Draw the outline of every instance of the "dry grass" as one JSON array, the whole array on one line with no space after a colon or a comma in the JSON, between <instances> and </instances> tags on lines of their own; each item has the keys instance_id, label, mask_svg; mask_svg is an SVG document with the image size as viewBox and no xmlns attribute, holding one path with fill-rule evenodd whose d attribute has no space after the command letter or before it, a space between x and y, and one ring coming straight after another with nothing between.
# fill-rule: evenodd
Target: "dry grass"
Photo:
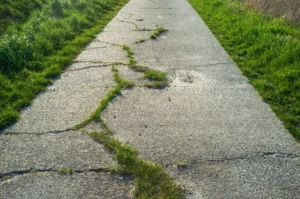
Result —
<instances>
[{"instance_id":1,"label":"dry grass","mask_svg":"<svg viewBox=\"0 0 300 199\"><path fill-rule=\"evenodd\" d=\"M300 24L300 1L298 0L244 0L245 4L256 9L267 13L272 15L279 16L297 23L298 24Z\"/></svg>"}]
</instances>

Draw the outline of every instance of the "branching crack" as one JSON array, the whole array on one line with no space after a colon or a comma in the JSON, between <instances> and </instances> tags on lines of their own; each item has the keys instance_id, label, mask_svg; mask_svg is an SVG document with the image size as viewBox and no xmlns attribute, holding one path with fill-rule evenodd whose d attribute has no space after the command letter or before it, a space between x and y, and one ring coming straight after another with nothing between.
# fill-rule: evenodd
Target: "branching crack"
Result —
<instances>
[{"instance_id":1,"label":"branching crack","mask_svg":"<svg viewBox=\"0 0 300 199\"><path fill-rule=\"evenodd\" d=\"M71 69L70 69L65 72L69 72L78 71L85 70L93 68L97 68L108 67L112 64L105 64L101 65L97 65L82 67L83 68Z\"/></svg>"},{"instance_id":2,"label":"branching crack","mask_svg":"<svg viewBox=\"0 0 300 199\"><path fill-rule=\"evenodd\" d=\"M122 20L116 20L117 22L126 23L130 24L135 26L135 31L155 31L155 29L151 29L143 28L139 27L136 23L128 21Z\"/></svg>"}]
</instances>

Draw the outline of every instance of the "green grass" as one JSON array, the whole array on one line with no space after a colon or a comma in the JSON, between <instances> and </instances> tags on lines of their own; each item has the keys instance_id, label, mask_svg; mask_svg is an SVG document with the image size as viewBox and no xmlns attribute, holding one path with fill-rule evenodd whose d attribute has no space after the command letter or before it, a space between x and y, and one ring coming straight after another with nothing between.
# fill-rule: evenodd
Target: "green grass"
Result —
<instances>
[{"instance_id":1,"label":"green grass","mask_svg":"<svg viewBox=\"0 0 300 199\"><path fill-rule=\"evenodd\" d=\"M73 174L74 170L73 168L63 168L61 169L60 169L58 173L61 174L65 175L69 175Z\"/></svg>"},{"instance_id":2,"label":"green grass","mask_svg":"<svg viewBox=\"0 0 300 199\"><path fill-rule=\"evenodd\" d=\"M166 28L165 30L164 27L159 27L151 34L150 38L153 39L157 39L157 37L158 37L165 32L166 32Z\"/></svg>"},{"instance_id":3,"label":"green grass","mask_svg":"<svg viewBox=\"0 0 300 199\"><path fill-rule=\"evenodd\" d=\"M26 21L30 16L31 13L35 10L40 10L46 2L48 0L29 0L31 1L25 0L0 0L0 35L2 35L9 26L18 23L22 23Z\"/></svg>"},{"instance_id":4,"label":"green grass","mask_svg":"<svg viewBox=\"0 0 300 199\"><path fill-rule=\"evenodd\" d=\"M146 199L154 198L157 199L176 199L183 198L183 191L181 187L175 184L172 178L168 174L164 172L162 167L156 164L149 162L145 161L138 157L138 153L134 149L127 145L122 144L117 140L110 136L111 131L105 131L103 132L94 132L90 133L91 137L95 140L103 144L110 150L114 152L116 158L122 167L119 170L123 173L131 174L135 177L136 187L135 185L134 194L135 198Z\"/></svg>"},{"instance_id":5,"label":"green grass","mask_svg":"<svg viewBox=\"0 0 300 199\"><path fill-rule=\"evenodd\" d=\"M60 74L63 69L70 64L75 57L87 43L94 39L96 33L102 30L109 21L128 0L113 0L109 1L103 0L94 0L86 1L72 0L68 1L50 0L43 7L43 9L34 11L31 16L25 23L15 25L8 29L0 39L0 129L5 127L12 123L18 119L20 110L31 103L38 93L44 90L47 85L51 82L51 78L55 77Z\"/></svg>"},{"instance_id":6,"label":"green grass","mask_svg":"<svg viewBox=\"0 0 300 199\"><path fill-rule=\"evenodd\" d=\"M201 16L223 46L240 68L244 75L248 77L253 86L257 89L265 101L269 104L276 114L283 122L285 126L296 139L300 141L300 39L300 27L290 25L282 19L264 15L253 10L248 9L237 0L189 0L190 3Z\"/></svg>"},{"instance_id":7,"label":"green grass","mask_svg":"<svg viewBox=\"0 0 300 199\"><path fill-rule=\"evenodd\" d=\"M161 89L162 89L168 86L169 83L168 80L167 74L164 72L159 71L151 69L148 69L150 68L144 66L138 65L136 60L134 56L134 53L129 46L124 45L122 46L123 50L127 52L127 56L129 60L128 63L129 68L137 72L143 72L144 74L144 78L148 79L149 80L153 82L149 83L146 83L144 86L148 88Z\"/></svg>"},{"instance_id":8,"label":"green grass","mask_svg":"<svg viewBox=\"0 0 300 199\"><path fill-rule=\"evenodd\" d=\"M132 88L134 84L124 78L118 73L118 69L115 67L116 63L112 64L113 78L117 85L109 91L107 95L100 101L100 104L96 110L85 120L81 123L73 127L73 130L79 130L84 128L90 123L94 121L97 122L103 131L101 132L95 132L89 133L94 140L104 145L115 154L115 157L120 164L120 168L117 169L118 172L133 175L135 178L135 185L134 194L135 198L146 199L150 198L167 199L176 199L183 198L184 191L179 185L175 184L173 179L168 174L164 172L162 167L157 164L145 161L138 157L138 153L130 146L122 144L111 136L112 132L101 118L101 114L107 107L110 101L111 101L121 94L122 89ZM134 53L129 48L125 47L132 57ZM69 170L63 170L62 174L69 174Z\"/></svg>"}]
</instances>

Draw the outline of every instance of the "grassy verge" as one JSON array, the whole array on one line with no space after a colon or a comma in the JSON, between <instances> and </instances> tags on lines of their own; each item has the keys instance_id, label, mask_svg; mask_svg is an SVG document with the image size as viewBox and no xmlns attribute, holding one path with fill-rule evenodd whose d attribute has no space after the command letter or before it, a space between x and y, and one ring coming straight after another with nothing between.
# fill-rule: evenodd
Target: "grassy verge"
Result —
<instances>
[{"instance_id":1,"label":"grassy verge","mask_svg":"<svg viewBox=\"0 0 300 199\"><path fill-rule=\"evenodd\" d=\"M95 34L102 30L109 21L128 0L110 0L112 1L100 0L83 1L75 0L66 1L54 0L48 1L41 10L34 11L26 23L17 25L7 31L0 39L0 129L10 124L18 119L19 115L19 111L31 102L39 92L43 91L46 86L51 82L51 78L59 75L64 68L68 65L87 43L93 39Z\"/></svg>"},{"instance_id":2,"label":"grassy verge","mask_svg":"<svg viewBox=\"0 0 300 199\"><path fill-rule=\"evenodd\" d=\"M2 35L9 26L10 25L16 23L21 23L27 20L32 12L35 10L40 10L47 0L33 0L29 1L27 0L19 0L15 1L11 0L0 0L0 35Z\"/></svg>"},{"instance_id":3,"label":"grassy verge","mask_svg":"<svg viewBox=\"0 0 300 199\"><path fill-rule=\"evenodd\" d=\"M223 46L240 68L244 75L246 75L252 84L259 92L265 101L269 104L276 114L283 122L285 126L296 139L300 141L300 39L300 28L292 26L281 19L267 16L247 8L237 0L189 0L190 3L201 16Z\"/></svg>"}]
</instances>

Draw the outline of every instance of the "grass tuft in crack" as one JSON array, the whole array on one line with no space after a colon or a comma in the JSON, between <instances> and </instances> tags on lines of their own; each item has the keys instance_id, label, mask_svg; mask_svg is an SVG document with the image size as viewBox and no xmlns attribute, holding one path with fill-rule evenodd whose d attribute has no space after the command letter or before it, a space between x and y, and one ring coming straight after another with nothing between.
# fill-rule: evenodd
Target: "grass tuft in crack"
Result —
<instances>
[{"instance_id":1,"label":"grass tuft in crack","mask_svg":"<svg viewBox=\"0 0 300 199\"><path fill-rule=\"evenodd\" d=\"M118 70L113 64L112 69L113 73L114 71L113 78L114 76L114 81L118 84L122 85L122 89L123 88L125 89L134 87L136 85L132 82L127 80L122 77L121 76L118 72Z\"/></svg>"},{"instance_id":2,"label":"grass tuft in crack","mask_svg":"<svg viewBox=\"0 0 300 199\"><path fill-rule=\"evenodd\" d=\"M124 45L122 46L123 50L127 52L127 56L129 59L129 60L128 64L129 68L137 72L143 72L144 74L144 78L145 78L151 81L151 83L148 83L144 85L145 87L150 88L162 89L168 86L168 81L167 74L164 72L159 71L151 69L150 69L147 67L139 65L137 65L137 62L134 56L134 53L129 46Z\"/></svg>"},{"instance_id":3,"label":"grass tuft in crack","mask_svg":"<svg viewBox=\"0 0 300 199\"><path fill-rule=\"evenodd\" d=\"M158 27L155 31L155 33L154 31L150 37L150 38L154 40L154 39L158 39L156 38L161 35L163 33L167 31L168 30L164 29L164 27Z\"/></svg>"},{"instance_id":4,"label":"grass tuft in crack","mask_svg":"<svg viewBox=\"0 0 300 199\"><path fill-rule=\"evenodd\" d=\"M100 104L96 110L90 115L88 119L85 120L79 124L73 127L72 130L78 130L84 127L93 121L97 121L101 123L102 123L100 116L101 112L107 107L110 101L114 99L119 95L121 94L121 90L124 86L120 83L118 83L113 89L109 91L107 95L101 100Z\"/></svg>"},{"instance_id":5,"label":"grass tuft in crack","mask_svg":"<svg viewBox=\"0 0 300 199\"><path fill-rule=\"evenodd\" d=\"M59 174L68 175L73 174L74 170L73 168L63 168L59 170Z\"/></svg>"},{"instance_id":6,"label":"grass tuft in crack","mask_svg":"<svg viewBox=\"0 0 300 199\"><path fill-rule=\"evenodd\" d=\"M144 77L144 78L148 79L152 81L159 81L164 82L168 80L166 73L163 72L150 69L146 71L145 70Z\"/></svg>"},{"instance_id":7,"label":"grass tuft in crack","mask_svg":"<svg viewBox=\"0 0 300 199\"><path fill-rule=\"evenodd\" d=\"M145 198L178 199L183 197L183 189L179 186L175 184L173 180L168 174L163 171L162 167L156 164L149 162L143 160L139 158L137 153L134 149L127 145L122 144L117 140L111 137L109 133L103 132L93 132L89 134L94 140L104 144L107 148L115 153L115 157L121 165L120 172L130 174L136 178L136 186L134 192L135 198Z\"/></svg>"}]
</instances>

